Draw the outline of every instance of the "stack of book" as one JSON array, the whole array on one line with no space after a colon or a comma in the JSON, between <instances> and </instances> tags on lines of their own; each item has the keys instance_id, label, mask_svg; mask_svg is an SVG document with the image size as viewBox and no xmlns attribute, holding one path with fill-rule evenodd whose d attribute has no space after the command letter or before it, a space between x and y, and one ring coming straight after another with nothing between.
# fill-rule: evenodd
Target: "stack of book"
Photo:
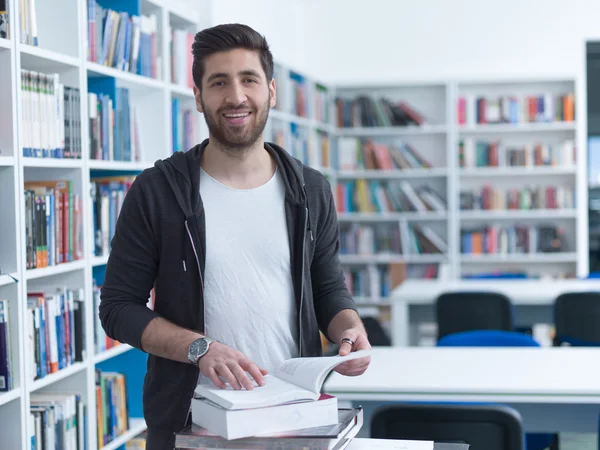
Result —
<instances>
[{"instance_id":1,"label":"stack of book","mask_svg":"<svg viewBox=\"0 0 600 450\"><path fill-rule=\"evenodd\" d=\"M192 422L207 432L229 440L234 439L265 436L276 433L293 432L319 427L331 427L340 425L337 398L320 392L326 376L336 366L348 360L369 356L371 350L361 350L345 356L313 357L294 358L284 361L273 373L265 376L265 383L262 387L257 384L250 390L235 390L228 385L226 389L222 389L212 384L201 384L197 386L192 404Z\"/></svg>"}]
</instances>

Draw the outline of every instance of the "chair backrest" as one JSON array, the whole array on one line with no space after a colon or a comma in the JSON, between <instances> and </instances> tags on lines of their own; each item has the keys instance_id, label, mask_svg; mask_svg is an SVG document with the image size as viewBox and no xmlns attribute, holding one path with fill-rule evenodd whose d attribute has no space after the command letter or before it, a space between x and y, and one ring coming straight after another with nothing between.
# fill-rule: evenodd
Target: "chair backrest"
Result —
<instances>
[{"instance_id":1,"label":"chair backrest","mask_svg":"<svg viewBox=\"0 0 600 450\"><path fill-rule=\"evenodd\" d=\"M444 404L400 404L383 406L373 413L370 426L371 438L388 439L429 440L440 442L458 442L470 444L469 450L524 450L524 436L522 420L518 412L509 407L498 405Z\"/></svg>"},{"instance_id":2,"label":"chair backrest","mask_svg":"<svg viewBox=\"0 0 600 450\"><path fill-rule=\"evenodd\" d=\"M500 293L484 291L459 291L443 293L436 299L436 319L438 327L438 339L452 333L476 330L497 330L512 331L514 327L513 312L512 304L509 298Z\"/></svg>"},{"instance_id":3,"label":"chair backrest","mask_svg":"<svg viewBox=\"0 0 600 450\"><path fill-rule=\"evenodd\" d=\"M566 343L575 346L600 346L600 328L598 325L600 322L600 292L571 292L559 295L555 300L554 310L555 334L554 344L559 345Z\"/></svg>"},{"instance_id":4,"label":"chair backrest","mask_svg":"<svg viewBox=\"0 0 600 450\"><path fill-rule=\"evenodd\" d=\"M511 331L487 330L480 330L476 331L469 331L449 334L439 339L436 346L446 347L450 346L455 347L540 347L540 344L530 335L523 333Z\"/></svg>"},{"instance_id":5,"label":"chair backrest","mask_svg":"<svg viewBox=\"0 0 600 450\"><path fill-rule=\"evenodd\" d=\"M366 330L369 337L370 344L374 346L391 346L391 339L386 331L381 324L376 318L367 316L362 319L364 325Z\"/></svg>"}]
</instances>

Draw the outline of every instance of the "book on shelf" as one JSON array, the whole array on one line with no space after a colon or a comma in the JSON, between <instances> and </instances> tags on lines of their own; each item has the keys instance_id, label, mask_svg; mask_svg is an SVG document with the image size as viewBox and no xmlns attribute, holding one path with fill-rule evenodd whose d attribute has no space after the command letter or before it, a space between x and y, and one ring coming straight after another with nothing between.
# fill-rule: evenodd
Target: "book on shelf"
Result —
<instances>
[{"instance_id":1,"label":"book on shelf","mask_svg":"<svg viewBox=\"0 0 600 450\"><path fill-rule=\"evenodd\" d=\"M194 41L195 34L186 30L180 29L174 29L168 27L167 32L167 36L169 36L171 77L171 83L192 89L194 85L193 74L192 70L193 56L190 50Z\"/></svg>"},{"instance_id":2,"label":"book on shelf","mask_svg":"<svg viewBox=\"0 0 600 450\"><path fill-rule=\"evenodd\" d=\"M110 244L115 232L117 219L127 193L133 183L135 176L127 175L122 176L96 177L90 178L90 193L92 204L94 238L93 243L93 254L96 256L105 256L109 254L110 250Z\"/></svg>"},{"instance_id":3,"label":"book on shelf","mask_svg":"<svg viewBox=\"0 0 600 450\"><path fill-rule=\"evenodd\" d=\"M59 289L56 293L40 292L27 292L27 312L25 320L26 334L26 340L28 349L27 356L30 360L30 373L28 377L31 380L38 380L72 365L76 362L83 362L86 356L85 347L85 332L84 325L85 321L84 294L83 289L65 289Z\"/></svg>"},{"instance_id":4,"label":"book on shelf","mask_svg":"<svg viewBox=\"0 0 600 450\"><path fill-rule=\"evenodd\" d=\"M36 46L39 44L38 39L37 22L36 5L36 1L21 1L19 6L20 8L20 23L19 25L20 35L19 39L21 44Z\"/></svg>"},{"instance_id":5,"label":"book on shelf","mask_svg":"<svg viewBox=\"0 0 600 450\"><path fill-rule=\"evenodd\" d=\"M93 280L92 294L93 300L94 319L93 323L94 347L94 353L97 355L120 345L123 345L118 341L114 340L106 335L106 333L102 325L100 317L99 309L101 301L101 286L96 285L96 280Z\"/></svg>"},{"instance_id":6,"label":"book on shelf","mask_svg":"<svg viewBox=\"0 0 600 450\"><path fill-rule=\"evenodd\" d=\"M447 252L448 248L446 242L429 226L425 225L409 224L405 219L395 223L381 223L370 225L354 223L340 228L340 255L360 255L364 256L381 255L407 255L440 254Z\"/></svg>"},{"instance_id":7,"label":"book on shelf","mask_svg":"<svg viewBox=\"0 0 600 450\"><path fill-rule=\"evenodd\" d=\"M523 145L507 144L498 140L489 141L467 137L459 139L458 148L459 166L463 168L488 167L574 167L576 160L576 150L574 141L570 139L566 140L561 143L545 143L541 142L529 143Z\"/></svg>"},{"instance_id":8,"label":"book on shelf","mask_svg":"<svg viewBox=\"0 0 600 450\"><path fill-rule=\"evenodd\" d=\"M361 127L394 127L421 126L427 123L427 121L423 114L413 106L404 101L393 101L385 97L380 97L376 99L370 96L363 95L359 95L354 98L344 98L338 97L335 99L336 113L336 124L338 128Z\"/></svg>"},{"instance_id":9,"label":"book on shelf","mask_svg":"<svg viewBox=\"0 0 600 450\"><path fill-rule=\"evenodd\" d=\"M8 0L0 0L0 39L8 39L11 37L9 19Z\"/></svg>"},{"instance_id":10,"label":"book on shelf","mask_svg":"<svg viewBox=\"0 0 600 450\"><path fill-rule=\"evenodd\" d=\"M81 124L79 111L80 105L80 89L63 85L59 80L59 73L48 74L31 70L21 69L21 122L23 127L22 140L22 152L24 157L49 158L81 158Z\"/></svg>"},{"instance_id":11,"label":"book on shelf","mask_svg":"<svg viewBox=\"0 0 600 450\"><path fill-rule=\"evenodd\" d=\"M386 181L358 179L351 181L338 181L336 191L336 205L338 213L378 213L401 212L428 212L433 211L442 212L446 211L446 202L437 192L428 185L424 184L415 188L412 184L405 180L390 180Z\"/></svg>"},{"instance_id":12,"label":"book on shelf","mask_svg":"<svg viewBox=\"0 0 600 450\"><path fill-rule=\"evenodd\" d=\"M511 225L507 226L489 225L479 227L465 228L461 229L461 253L465 255L477 255L488 254L503 255L553 253L566 251L565 230L561 226L540 224L536 225Z\"/></svg>"},{"instance_id":13,"label":"book on shelf","mask_svg":"<svg viewBox=\"0 0 600 450\"><path fill-rule=\"evenodd\" d=\"M338 424L338 407L336 397L321 394L321 388L327 374L338 365L350 360L370 356L371 350L360 350L345 356L304 357L289 359L281 363L272 374L264 376L265 384L261 387L254 381L254 388L250 390L243 389L235 390L228 385L226 389L222 389L211 383L199 384L195 390L195 397L192 401L192 422L227 439L235 439L269 433L285 432L299 429Z\"/></svg>"},{"instance_id":14,"label":"book on shelf","mask_svg":"<svg viewBox=\"0 0 600 450\"><path fill-rule=\"evenodd\" d=\"M31 394L27 428L32 449L81 449L86 448L86 439L87 407L83 399L84 395L77 393L41 392L35 392Z\"/></svg>"},{"instance_id":15,"label":"book on shelf","mask_svg":"<svg viewBox=\"0 0 600 450\"><path fill-rule=\"evenodd\" d=\"M575 98L573 92L565 92L561 94L555 94L546 92L538 95L502 95L498 96L486 95L459 95L457 109L457 120L460 125L491 124L498 124L502 123L509 124L567 122L575 120Z\"/></svg>"},{"instance_id":16,"label":"book on shelf","mask_svg":"<svg viewBox=\"0 0 600 450\"><path fill-rule=\"evenodd\" d=\"M354 297L377 299L384 299L388 298L392 290L399 286L407 277L407 267L405 263L390 263L376 266L372 265L365 267L343 267L342 269L346 285L350 293Z\"/></svg>"},{"instance_id":17,"label":"book on shelf","mask_svg":"<svg viewBox=\"0 0 600 450\"><path fill-rule=\"evenodd\" d=\"M83 211L81 194L73 192L71 180L54 180L52 181L25 181L24 187L26 244L25 249L27 269L41 268L82 259L83 255Z\"/></svg>"},{"instance_id":18,"label":"book on shelf","mask_svg":"<svg viewBox=\"0 0 600 450\"><path fill-rule=\"evenodd\" d=\"M130 94L127 88L116 88L116 98L112 98L109 94L102 92L102 82L96 83L95 79L89 79L90 89L98 92L88 92L88 109L90 153L90 160L121 161L139 161L143 146L139 112L139 108L130 101Z\"/></svg>"},{"instance_id":19,"label":"book on shelf","mask_svg":"<svg viewBox=\"0 0 600 450\"><path fill-rule=\"evenodd\" d=\"M572 186L535 186L531 185L520 188L494 188L490 183L482 187L477 189L462 189L459 195L460 211L521 211L547 209L570 209L575 208L575 194Z\"/></svg>"},{"instance_id":20,"label":"book on shelf","mask_svg":"<svg viewBox=\"0 0 600 450\"><path fill-rule=\"evenodd\" d=\"M95 368L95 385L97 420L98 448L101 448L127 432L130 427L130 423L125 375L117 372L105 372Z\"/></svg>"},{"instance_id":21,"label":"book on shelf","mask_svg":"<svg viewBox=\"0 0 600 450\"><path fill-rule=\"evenodd\" d=\"M88 60L96 63L123 71L158 79L161 78L161 54L159 50L158 35L158 22L155 14L146 15L136 14L130 14L108 8L104 8L94 0L88 0Z\"/></svg>"},{"instance_id":22,"label":"book on shelf","mask_svg":"<svg viewBox=\"0 0 600 450\"><path fill-rule=\"evenodd\" d=\"M314 92L314 98L315 106L314 117L316 121L323 123L329 123L329 105L330 97L328 88L324 85L316 82Z\"/></svg>"},{"instance_id":23,"label":"book on shelf","mask_svg":"<svg viewBox=\"0 0 600 450\"><path fill-rule=\"evenodd\" d=\"M172 98L172 148L173 152L181 151L185 152L195 145L199 140L196 118L197 120L197 111L192 108L187 108L182 106L180 100L177 98Z\"/></svg>"},{"instance_id":24,"label":"book on shelf","mask_svg":"<svg viewBox=\"0 0 600 450\"><path fill-rule=\"evenodd\" d=\"M14 323L11 327L10 320L10 313L9 308L10 302L6 299L0 299L0 392L5 392L13 389L15 385L15 381L14 370L15 370L13 358L14 352L12 345L11 332L14 328Z\"/></svg>"},{"instance_id":25,"label":"book on shelf","mask_svg":"<svg viewBox=\"0 0 600 450\"><path fill-rule=\"evenodd\" d=\"M425 158L411 144L397 139L393 144L387 144L375 141L371 139L365 139L354 137L345 137L343 136L338 138L338 160L339 170L344 171L365 170L400 170L407 169L432 168L431 162Z\"/></svg>"}]
</instances>

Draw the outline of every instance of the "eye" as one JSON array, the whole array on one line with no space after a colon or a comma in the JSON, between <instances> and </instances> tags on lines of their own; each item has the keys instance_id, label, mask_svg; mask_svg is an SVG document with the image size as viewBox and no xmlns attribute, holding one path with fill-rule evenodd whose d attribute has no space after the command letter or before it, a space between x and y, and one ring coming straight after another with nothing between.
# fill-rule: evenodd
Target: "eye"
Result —
<instances>
[{"instance_id":1,"label":"eye","mask_svg":"<svg viewBox=\"0 0 600 450\"><path fill-rule=\"evenodd\" d=\"M252 79L248 78L250 79L246 79L246 82L256 83L256 80Z\"/></svg>"},{"instance_id":2,"label":"eye","mask_svg":"<svg viewBox=\"0 0 600 450\"><path fill-rule=\"evenodd\" d=\"M212 84L213 87L220 87L224 85L225 84L224 81L217 81Z\"/></svg>"}]
</instances>

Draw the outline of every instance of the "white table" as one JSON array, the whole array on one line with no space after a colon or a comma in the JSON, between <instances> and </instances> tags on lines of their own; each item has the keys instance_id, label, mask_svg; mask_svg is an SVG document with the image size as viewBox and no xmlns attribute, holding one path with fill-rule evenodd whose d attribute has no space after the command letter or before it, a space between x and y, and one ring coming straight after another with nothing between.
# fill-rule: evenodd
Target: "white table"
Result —
<instances>
[{"instance_id":1,"label":"white table","mask_svg":"<svg viewBox=\"0 0 600 450\"><path fill-rule=\"evenodd\" d=\"M410 346L410 307L418 305L429 305L433 308L436 298L444 292L461 291L493 291L501 293L510 298L514 305L521 306L552 306L556 297L564 292L600 291L600 279L535 280L527 279L495 280L422 280L407 280L391 293L392 310L392 346Z\"/></svg>"},{"instance_id":2,"label":"white table","mask_svg":"<svg viewBox=\"0 0 600 450\"><path fill-rule=\"evenodd\" d=\"M600 349L590 348L510 348L388 347L374 349L371 364L363 375L356 377L346 377L333 372L324 385L323 391L336 396L341 401L351 401L365 408L364 428L368 429L370 421L368 417L374 408L383 402L468 402L501 403L514 407L521 413L526 431L551 432L567 431L580 433L597 432L600 415Z\"/></svg>"}]
</instances>

